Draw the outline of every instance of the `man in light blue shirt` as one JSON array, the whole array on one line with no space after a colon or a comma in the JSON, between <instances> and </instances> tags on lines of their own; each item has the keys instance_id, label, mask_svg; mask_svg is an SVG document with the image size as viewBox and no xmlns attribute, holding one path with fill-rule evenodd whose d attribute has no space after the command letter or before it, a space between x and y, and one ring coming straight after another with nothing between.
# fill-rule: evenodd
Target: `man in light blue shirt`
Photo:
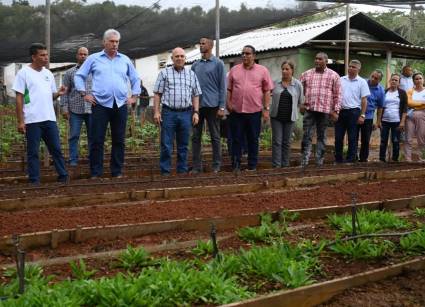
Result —
<instances>
[{"instance_id":1,"label":"man in light blue shirt","mask_svg":"<svg viewBox=\"0 0 425 307\"><path fill-rule=\"evenodd\" d=\"M377 118L380 118L385 98L385 91L383 87L380 83L383 77L383 71L377 69L372 72L368 81L367 82L370 90L370 94L367 98L367 107L365 115L365 119L363 124L358 126L358 136L360 136L361 144L359 154L359 162L367 162L369 154L369 145L372 131L376 129L376 125L373 123L375 115L375 110L377 110Z\"/></svg>"},{"instance_id":2,"label":"man in light blue shirt","mask_svg":"<svg viewBox=\"0 0 425 307\"><path fill-rule=\"evenodd\" d=\"M128 57L118 52L118 48L120 39L120 33L112 28L104 32L103 38L104 50L89 56L74 76L75 85L80 94L84 99L92 104L92 142L90 148L90 168L91 178L95 178L100 177L103 173L103 161L105 136L108 124L110 125L112 144L110 165L111 177L122 177L122 168L124 161L125 135L127 118L127 104L131 105L135 103L141 91L140 86L140 80L136 72L134 65ZM92 94L85 93L85 80L91 74L92 76ZM128 81L131 85L131 97L128 97Z\"/></svg>"},{"instance_id":3,"label":"man in light blue shirt","mask_svg":"<svg viewBox=\"0 0 425 307\"><path fill-rule=\"evenodd\" d=\"M343 96L341 104L341 109L339 115L338 120L335 124L335 162L340 163L344 162L343 157L343 144L345 133L348 135L348 150L345 162L351 163L356 161L358 137L358 125L363 125L366 117L367 102L367 98L370 94L369 88L367 82L358 75L361 68L361 63L357 60L351 60L349 64L348 75L341 77L341 85Z\"/></svg>"},{"instance_id":4,"label":"man in light blue shirt","mask_svg":"<svg viewBox=\"0 0 425 307\"><path fill-rule=\"evenodd\" d=\"M212 55L212 51L214 44L213 40L208 38L200 38L200 51L203 57L194 63L191 68L195 73L199 81L202 91L202 95L200 96L199 123L193 127L192 142L192 147L193 155L192 162L193 164L192 173L196 174L202 171L201 144L204 122L206 120L208 124L208 128L211 138L213 153L212 170L216 173L220 171L221 163L221 148L220 125L220 120L224 115L226 96L226 87L225 80L226 76L223 62L219 59Z\"/></svg>"}]
</instances>

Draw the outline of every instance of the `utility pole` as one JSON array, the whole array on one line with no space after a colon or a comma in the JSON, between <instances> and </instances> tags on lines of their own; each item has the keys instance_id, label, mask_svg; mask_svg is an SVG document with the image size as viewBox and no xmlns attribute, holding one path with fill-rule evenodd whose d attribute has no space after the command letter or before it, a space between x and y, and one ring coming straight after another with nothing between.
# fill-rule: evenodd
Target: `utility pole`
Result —
<instances>
[{"instance_id":1,"label":"utility pole","mask_svg":"<svg viewBox=\"0 0 425 307\"><path fill-rule=\"evenodd\" d=\"M219 46L220 36L220 7L219 0L216 0L216 9L215 7L216 15L216 25L215 32L216 40L215 44L216 56L218 59L220 56L220 50Z\"/></svg>"},{"instance_id":2,"label":"utility pole","mask_svg":"<svg viewBox=\"0 0 425 307\"><path fill-rule=\"evenodd\" d=\"M345 75L349 74L348 73L349 58L350 46L349 44L350 40L350 6L348 3L346 6L346 22L345 49L345 62L344 60L345 68Z\"/></svg>"},{"instance_id":3,"label":"utility pole","mask_svg":"<svg viewBox=\"0 0 425 307\"><path fill-rule=\"evenodd\" d=\"M50 15L51 5L50 0L46 0L46 4L45 21L45 43L49 57L49 61L46 68L49 68L50 62L51 42L51 36L50 27L51 29L50 22Z\"/></svg>"},{"instance_id":4,"label":"utility pole","mask_svg":"<svg viewBox=\"0 0 425 307\"><path fill-rule=\"evenodd\" d=\"M51 7L50 0L46 0L45 23L45 44L47 49L48 55L49 60L46 68L49 69L50 63L51 42L50 21L50 13ZM44 148L43 159L43 163L44 167L48 167L49 165L49 155L47 147L45 144ZM58 115L58 112L55 113ZM59 116L56 117L59 118Z\"/></svg>"}]
</instances>

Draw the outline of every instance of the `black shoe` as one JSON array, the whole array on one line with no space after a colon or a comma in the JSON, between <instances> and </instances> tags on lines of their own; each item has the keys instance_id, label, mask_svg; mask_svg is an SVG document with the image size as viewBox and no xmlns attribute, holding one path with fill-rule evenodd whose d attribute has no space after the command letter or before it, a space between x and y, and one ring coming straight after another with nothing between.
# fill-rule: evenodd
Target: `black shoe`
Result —
<instances>
[{"instance_id":1,"label":"black shoe","mask_svg":"<svg viewBox=\"0 0 425 307\"><path fill-rule=\"evenodd\" d=\"M68 176L58 177L57 182L64 184L69 184L70 180L70 177L67 175Z\"/></svg>"}]
</instances>

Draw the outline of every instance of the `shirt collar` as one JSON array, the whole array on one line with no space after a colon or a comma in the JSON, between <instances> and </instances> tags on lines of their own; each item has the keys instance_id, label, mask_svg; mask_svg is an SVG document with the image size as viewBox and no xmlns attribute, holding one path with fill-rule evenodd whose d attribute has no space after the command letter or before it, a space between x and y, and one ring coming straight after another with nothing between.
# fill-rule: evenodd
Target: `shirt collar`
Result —
<instances>
[{"instance_id":1,"label":"shirt collar","mask_svg":"<svg viewBox=\"0 0 425 307\"><path fill-rule=\"evenodd\" d=\"M350 81L358 81L360 77L358 74L354 79L350 79L348 75L345 75L343 78Z\"/></svg>"},{"instance_id":2,"label":"shirt collar","mask_svg":"<svg viewBox=\"0 0 425 307\"><path fill-rule=\"evenodd\" d=\"M215 60L215 56L213 55L212 55L207 59L203 59L202 56L200 60L204 62L214 61Z\"/></svg>"},{"instance_id":3,"label":"shirt collar","mask_svg":"<svg viewBox=\"0 0 425 307\"><path fill-rule=\"evenodd\" d=\"M102 50L100 55L103 56L108 57L109 59L109 57L106 53L104 49ZM117 52L116 57L121 57L121 53Z\"/></svg>"}]
</instances>

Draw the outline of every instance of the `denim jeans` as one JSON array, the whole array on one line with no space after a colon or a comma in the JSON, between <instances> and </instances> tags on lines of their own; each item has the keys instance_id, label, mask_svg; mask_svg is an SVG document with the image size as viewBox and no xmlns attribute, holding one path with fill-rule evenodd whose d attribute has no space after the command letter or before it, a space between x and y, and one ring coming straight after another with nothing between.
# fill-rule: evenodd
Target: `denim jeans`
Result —
<instances>
[{"instance_id":1,"label":"denim jeans","mask_svg":"<svg viewBox=\"0 0 425 307\"><path fill-rule=\"evenodd\" d=\"M66 181L68 174L65 168L65 162L61 151L59 133L57 125L55 121L42 121L44 122L32 123L26 125L27 156L28 164L28 168L29 182L36 183L40 182L40 167L39 154L40 140L43 139L53 160L54 166L58 174L58 181Z\"/></svg>"},{"instance_id":2,"label":"denim jeans","mask_svg":"<svg viewBox=\"0 0 425 307\"><path fill-rule=\"evenodd\" d=\"M77 114L70 111L70 121L69 119L70 126L69 147L69 161L70 165L77 165L79 156L78 151L78 143L80 136L81 128L84 121L87 133L87 141L88 147L90 150L91 138L90 134L91 132L91 114Z\"/></svg>"},{"instance_id":3,"label":"denim jeans","mask_svg":"<svg viewBox=\"0 0 425 307\"><path fill-rule=\"evenodd\" d=\"M369 154L369 145L372 132L373 128L373 119L365 119L363 125L358 125L358 137L361 136L361 144L360 148L359 161L362 162L367 162Z\"/></svg>"},{"instance_id":4,"label":"denim jeans","mask_svg":"<svg viewBox=\"0 0 425 307\"><path fill-rule=\"evenodd\" d=\"M220 120L217 116L218 107L204 107L199 109L199 123L193 127L192 144L192 151L193 155L192 159L193 165L193 170L198 171L202 171L202 158L201 151L202 143L201 143L204 124L205 119L207 121L209 133L210 133L213 152L213 157L212 166L214 170L220 170L221 162L221 149L220 126Z\"/></svg>"},{"instance_id":5,"label":"denim jeans","mask_svg":"<svg viewBox=\"0 0 425 307\"><path fill-rule=\"evenodd\" d=\"M391 130L392 153L392 160L397 162L399 158L400 142L400 137L399 122L387 122L383 121L381 131L381 139L379 157L380 161L386 161L386 154L388 143L389 135Z\"/></svg>"},{"instance_id":6,"label":"denim jeans","mask_svg":"<svg viewBox=\"0 0 425 307\"><path fill-rule=\"evenodd\" d=\"M345 162L355 162L357 154L358 132L358 127L357 122L360 115L360 108L353 108L351 109L344 109L340 110L338 121L335 124L335 160L338 164L343 162L343 152L344 138L346 132L348 136L348 150Z\"/></svg>"},{"instance_id":7,"label":"denim jeans","mask_svg":"<svg viewBox=\"0 0 425 307\"><path fill-rule=\"evenodd\" d=\"M288 167L290 162L290 153L291 137L295 122L289 121L282 121L272 118L271 117L272 137L272 167Z\"/></svg>"},{"instance_id":8,"label":"denim jeans","mask_svg":"<svg viewBox=\"0 0 425 307\"><path fill-rule=\"evenodd\" d=\"M174 111L167 108L162 108L161 139L160 166L160 173L167 176L171 171L171 166L173 149L174 137L176 138L177 150L177 166L176 164L177 173L185 173L188 171L187 160L189 139L192 125L192 111L190 110L181 112L179 111Z\"/></svg>"},{"instance_id":9,"label":"denim jeans","mask_svg":"<svg viewBox=\"0 0 425 307\"><path fill-rule=\"evenodd\" d=\"M303 119L303 137L301 147L302 154L301 161L301 165L307 166L308 164L311 152L312 143L312 139L315 126L316 128L317 143L316 146L316 165L322 165L324 160L324 156L326 148L326 130L329 119L329 114L321 112L311 111L305 111Z\"/></svg>"},{"instance_id":10,"label":"denim jeans","mask_svg":"<svg viewBox=\"0 0 425 307\"><path fill-rule=\"evenodd\" d=\"M111 175L114 177L122 174L122 167L124 162L125 140L125 135L128 112L126 104L118 108L115 102L113 108L104 107L98 104L92 107L92 117L91 134L92 140L90 148L90 168L91 176L99 176L103 175L104 145L105 137L108 124L110 124L111 138L112 142L110 166Z\"/></svg>"},{"instance_id":11,"label":"denim jeans","mask_svg":"<svg viewBox=\"0 0 425 307\"><path fill-rule=\"evenodd\" d=\"M232 167L235 169L240 168L242 151L242 140L246 137L248 153L248 169L255 169L258 161L259 139L261 128L261 112L251 113L240 113L232 112L230 119L230 123L232 136Z\"/></svg>"}]
</instances>

